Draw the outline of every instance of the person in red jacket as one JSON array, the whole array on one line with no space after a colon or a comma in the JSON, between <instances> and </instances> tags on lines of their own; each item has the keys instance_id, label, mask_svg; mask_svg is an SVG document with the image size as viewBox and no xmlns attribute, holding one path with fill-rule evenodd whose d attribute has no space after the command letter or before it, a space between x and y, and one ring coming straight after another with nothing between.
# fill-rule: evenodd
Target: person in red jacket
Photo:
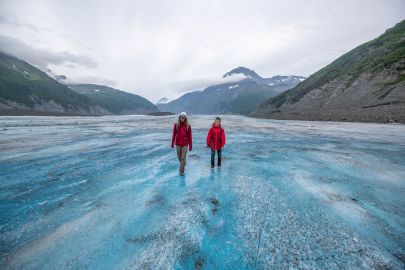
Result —
<instances>
[{"instance_id":1,"label":"person in red jacket","mask_svg":"<svg viewBox=\"0 0 405 270\"><path fill-rule=\"evenodd\" d=\"M180 163L179 171L180 175L184 175L185 165L186 165L187 147L192 152L192 132L191 127L188 122L187 115L184 111L179 116L177 123L174 124L173 130L171 147L174 148L174 144L176 144L177 151L177 155Z\"/></svg>"},{"instance_id":2,"label":"person in red jacket","mask_svg":"<svg viewBox=\"0 0 405 270\"><path fill-rule=\"evenodd\" d=\"M218 167L221 167L221 156L222 148L224 147L225 143L225 132L223 128L221 126L221 119L220 117L216 117L215 121L212 125L212 126L208 132L206 141L208 149L209 148L211 148L211 168L214 168L215 164L215 152L217 152L218 156Z\"/></svg>"}]
</instances>

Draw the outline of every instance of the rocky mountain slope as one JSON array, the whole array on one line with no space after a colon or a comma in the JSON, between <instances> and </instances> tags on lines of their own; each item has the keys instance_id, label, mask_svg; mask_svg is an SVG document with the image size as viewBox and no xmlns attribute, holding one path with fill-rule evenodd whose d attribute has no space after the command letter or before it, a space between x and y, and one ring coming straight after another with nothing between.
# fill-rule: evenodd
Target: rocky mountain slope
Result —
<instances>
[{"instance_id":1,"label":"rocky mountain slope","mask_svg":"<svg viewBox=\"0 0 405 270\"><path fill-rule=\"evenodd\" d=\"M74 90L50 77L45 73L37 68L21 60L0 52L0 115L97 115L131 113L145 113L159 111L153 104L141 97L131 94L116 90L109 90L109 95L102 91L101 95L96 95L86 94L84 88L82 92ZM107 97L111 99L111 105L105 98Z\"/></svg>"},{"instance_id":2,"label":"rocky mountain slope","mask_svg":"<svg viewBox=\"0 0 405 270\"><path fill-rule=\"evenodd\" d=\"M262 103L257 111L252 114L253 116L278 119L321 120L374 122L398 122L405 123L405 19L375 39L359 46L340 57L327 66L318 71L299 84L294 88L287 91Z\"/></svg>"},{"instance_id":3,"label":"rocky mountain slope","mask_svg":"<svg viewBox=\"0 0 405 270\"><path fill-rule=\"evenodd\" d=\"M202 91L195 91L185 94L177 99L164 104L156 104L161 111L168 111L176 113L183 111L194 114L248 114L255 110L259 104L268 98L276 95L288 89L293 87L306 78L299 76L275 76L271 78L262 78L255 71L242 67L238 67L223 75L224 78L238 74L244 75L246 78L240 81L209 86Z\"/></svg>"}]
</instances>

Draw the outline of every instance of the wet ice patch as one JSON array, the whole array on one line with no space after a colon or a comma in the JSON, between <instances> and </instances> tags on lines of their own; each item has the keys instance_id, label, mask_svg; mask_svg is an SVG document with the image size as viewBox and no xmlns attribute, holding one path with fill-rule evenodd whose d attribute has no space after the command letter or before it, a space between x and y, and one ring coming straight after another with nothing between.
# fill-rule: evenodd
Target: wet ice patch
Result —
<instances>
[{"instance_id":1,"label":"wet ice patch","mask_svg":"<svg viewBox=\"0 0 405 270\"><path fill-rule=\"evenodd\" d=\"M310 193L324 203L332 207L342 215L346 218L353 219L353 220L362 219L367 217L367 211L365 210L356 203L358 199L351 198L342 192L338 190L329 183L324 183L316 182L312 180L316 176L303 172L299 172L293 176L294 181L299 185L299 187Z\"/></svg>"},{"instance_id":2,"label":"wet ice patch","mask_svg":"<svg viewBox=\"0 0 405 270\"><path fill-rule=\"evenodd\" d=\"M72 234L78 231L86 224L90 221L94 213L90 212L85 215L77 219L61 225L53 231L44 237L37 240L24 246L18 250L13 254L6 258L6 268L15 269L19 269L27 267L28 263L35 258L45 253L50 249L57 245L60 240L67 237Z\"/></svg>"}]
</instances>

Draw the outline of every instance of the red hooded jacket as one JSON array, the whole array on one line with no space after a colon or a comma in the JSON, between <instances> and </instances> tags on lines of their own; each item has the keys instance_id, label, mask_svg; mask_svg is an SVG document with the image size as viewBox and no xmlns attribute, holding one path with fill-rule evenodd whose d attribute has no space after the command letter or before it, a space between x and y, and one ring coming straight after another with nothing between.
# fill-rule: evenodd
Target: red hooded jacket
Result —
<instances>
[{"instance_id":1,"label":"red hooded jacket","mask_svg":"<svg viewBox=\"0 0 405 270\"><path fill-rule=\"evenodd\" d=\"M226 140L225 137L225 133L224 129L223 129L220 124L217 128L215 125L215 123L214 123L208 132L206 142L209 147L214 150L219 150L223 148L225 144Z\"/></svg>"},{"instance_id":2,"label":"red hooded jacket","mask_svg":"<svg viewBox=\"0 0 405 270\"><path fill-rule=\"evenodd\" d=\"M189 146L189 149L191 152L192 148L192 133L191 126L182 122L179 124L175 123L174 126L173 130L171 147L173 148L175 143L176 145L177 146Z\"/></svg>"}]
</instances>

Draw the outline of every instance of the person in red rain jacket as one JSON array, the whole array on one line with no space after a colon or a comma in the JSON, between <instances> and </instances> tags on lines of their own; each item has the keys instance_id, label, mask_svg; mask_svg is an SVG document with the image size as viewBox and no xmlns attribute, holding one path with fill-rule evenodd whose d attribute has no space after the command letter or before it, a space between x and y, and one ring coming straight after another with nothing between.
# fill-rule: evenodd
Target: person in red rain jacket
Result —
<instances>
[{"instance_id":1,"label":"person in red rain jacket","mask_svg":"<svg viewBox=\"0 0 405 270\"><path fill-rule=\"evenodd\" d=\"M184 175L185 165L186 165L187 147L192 152L192 132L191 127L188 122L187 115L184 111L179 116L178 121L174 125L172 137L171 147L174 148L174 144L176 144L177 151L177 155L180 163L179 171L180 175Z\"/></svg>"},{"instance_id":2,"label":"person in red rain jacket","mask_svg":"<svg viewBox=\"0 0 405 270\"><path fill-rule=\"evenodd\" d=\"M209 148L211 148L211 168L214 168L215 164L215 152L217 152L218 156L218 167L221 167L221 155L222 149L225 145L226 140L225 137L225 132L223 128L221 126L221 119L220 117L216 117L215 121L212 125L212 126L208 132L206 141L208 149Z\"/></svg>"}]
</instances>

